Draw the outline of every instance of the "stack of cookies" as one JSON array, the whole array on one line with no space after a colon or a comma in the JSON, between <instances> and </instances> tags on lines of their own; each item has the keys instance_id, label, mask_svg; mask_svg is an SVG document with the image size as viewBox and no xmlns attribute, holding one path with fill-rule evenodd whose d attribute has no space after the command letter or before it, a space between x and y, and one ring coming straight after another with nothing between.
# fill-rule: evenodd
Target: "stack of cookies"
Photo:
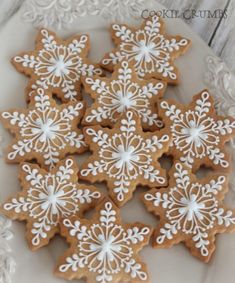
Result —
<instances>
[{"instance_id":1,"label":"stack of cookies","mask_svg":"<svg viewBox=\"0 0 235 283\"><path fill-rule=\"evenodd\" d=\"M21 53L12 59L15 68L29 77L26 93L27 108L23 109L11 109L1 113L2 124L14 135L14 142L7 148L6 159L7 163L20 163L19 178L22 190L3 203L0 211L10 218L26 221L27 227L26 236L30 249L35 250L49 244L50 239L58 233L64 237L71 246L59 259L54 274L66 279L75 279L86 278L88 283L129 282L150 282L147 267L142 261L138 253L146 245L150 243L154 248L167 248L182 241L194 256L205 262L209 261L215 249L215 234L235 230L235 212L225 207L223 200L228 188L228 174L230 170L230 158L224 144L235 135L235 120L230 117L219 117L215 111L213 97L205 90L194 96L190 105L183 105L173 100L163 99L167 85L178 85L180 74L174 64L174 59L186 52L190 45L190 41L184 37L165 35L163 20L155 15L144 21L140 27L136 28L121 24L113 24L110 29L116 48L105 55L99 64L94 64L87 58L89 49L89 35L79 35L63 40L47 29L41 29L37 35L35 50ZM132 198L134 190L139 185L149 188L141 197L146 208L160 219L156 229L142 223L124 224L120 216L120 209ZM74 156L86 151L91 151L90 155L79 169ZM173 163L170 170L164 170L159 159L163 155L172 157ZM199 179L196 175L202 166L210 168L214 173ZM82 101L81 86L94 102L88 106ZM108 193L103 193L94 185L105 181ZM96 211L90 220L83 213L95 207Z\"/></svg>"}]
</instances>

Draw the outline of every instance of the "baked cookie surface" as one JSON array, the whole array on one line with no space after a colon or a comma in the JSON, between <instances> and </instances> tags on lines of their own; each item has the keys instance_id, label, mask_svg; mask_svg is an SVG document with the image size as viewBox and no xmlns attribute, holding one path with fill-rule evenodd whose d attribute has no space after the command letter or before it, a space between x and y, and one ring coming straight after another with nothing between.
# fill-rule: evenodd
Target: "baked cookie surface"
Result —
<instances>
[{"instance_id":1,"label":"baked cookie surface","mask_svg":"<svg viewBox=\"0 0 235 283\"><path fill-rule=\"evenodd\" d=\"M151 212L161 219L154 233L153 242L153 246L157 248L168 248L180 242L184 242L192 254L205 262L209 261L215 249L215 234L233 231L235 230L235 211L226 208L223 202L224 196L228 189L227 178L225 175L217 174L212 175L204 179L199 179L194 175L188 167L176 161L169 173L170 177L169 185L167 188L153 189L142 196L142 199L146 206L147 210Z\"/></svg>"},{"instance_id":2,"label":"baked cookie surface","mask_svg":"<svg viewBox=\"0 0 235 283\"><path fill-rule=\"evenodd\" d=\"M121 206L130 199L137 185L153 187L165 185L167 184L166 174L164 169L162 169L158 161L162 154L167 151L170 143L170 139L165 130L153 132L143 132L141 125L140 117L131 112L127 110L112 129L104 128L99 126L87 127L84 130L85 140L93 153L82 166L79 175L81 179L91 182L100 182L105 181L109 190L109 194L117 205Z\"/></svg>"},{"instance_id":3,"label":"baked cookie surface","mask_svg":"<svg viewBox=\"0 0 235 283\"><path fill-rule=\"evenodd\" d=\"M119 209L115 206L113 202L108 199L104 199L96 208L96 212L91 220L82 220L75 217L72 219L64 219L61 229L62 234L71 246L59 260L55 272L56 275L69 280L75 279L86 278L86 283L99 282L106 283L110 282L114 283L123 282L149 282L149 278L145 264L141 260L138 254L141 249L148 243L151 233L151 229L148 225L144 225L140 223L128 224L122 224Z\"/></svg>"},{"instance_id":4,"label":"baked cookie surface","mask_svg":"<svg viewBox=\"0 0 235 283\"><path fill-rule=\"evenodd\" d=\"M31 78L28 85L29 95L30 97L31 92L30 90L40 87L55 94L64 102L80 100L81 98L80 91L81 77L86 76L91 76L95 74L101 74L102 72L98 65L91 63L87 57L90 45L89 40L89 36L84 34L74 36L65 40L60 39L55 33L44 28L39 31L36 39L35 50L33 51L23 52L13 58L12 63L18 71L25 74Z\"/></svg>"},{"instance_id":5,"label":"baked cookie surface","mask_svg":"<svg viewBox=\"0 0 235 283\"><path fill-rule=\"evenodd\" d=\"M162 118L166 128L169 129L169 135L172 135L172 143L169 149L169 153L177 160L179 160L192 168L194 172L202 165L217 170L229 171L230 162L229 154L225 148L225 143L235 136L235 119L231 117L225 117L217 115L215 110L213 97L209 93L207 90L203 90L202 92L194 96L192 102L188 105L180 104L173 100L160 101L158 109L159 114Z\"/></svg>"},{"instance_id":6,"label":"baked cookie surface","mask_svg":"<svg viewBox=\"0 0 235 283\"><path fill-rule=\"evenodd\" d=\"M98 124L102 126L111 126L116 123L119 117L126 111L131 110L141 118L142 125L144 129L155 130L162 127L163 125L157 114L156 102L163 96L166 86L163 81L158 81L153 79L149 80L140 80L135 72L134 67L127 62L129 61L123 61L116 65L110 79L95 76L93 77L84 79L84 83L85 91L89 93L94 100L94 103L86 111L83 124L88 125L93 125Z\"/></svg>"},{"instance_id":7,"label":"baked cookie surface","mask_svg":"<svg viewBox=\"0 0 235 283\"><path fill-rule=\"evenodd\" d=\"M190 41L189 40L178 35L172 36L165 35L163 20L155 15L150 17L144 21L140 28L136 28L130 27L124 24L113 24L111 27L111 33L114 41L117 47L112 51L106 54L100 63L106 70L113 71L114 65L123 60L128 60L135 68L135 70L139 77L147 79L152 78L160 79L170 84L177 84L179 81L179 73L173 62L175 58L186 52L190 45Z\"/></svg>"},{"instance_id":8,"label":"baked cookie surface","mask_svg":"<svg viewBox=\"0 0 235 283\"><path fill-rule=\"evenodd\" d=\"M45 168L53 168L57 162L64 158L68 154L84 152L87 148L84 139L84 137L80 129L78 129L78 125L85 111L84 103L80 101L76 102L70 102L66 104L58 105L53 99L51 94L38 87L33 96L27 109L14 109L7 111L1 112L1 119L4 126L6 128L13 134L15 138L12 144L8 147L6 155L6 161L9 163L19 163L25 161L37 160L38 164Z\"/></svg>"},{"instance_id":9,"label":"baked cookie surface","mask_svg":"<svg viewBox=\"0 0 235 283\"><path fill-rule=\"evenodd\" d=\"M20 182L23 190L10 198L2 205L1 212L5 215L13 219L17 219L27 222L27 229L26 236L30 249L35 250L48 244L50 239L54 237L55 234L59 232L59 223L65 217L69 218L73 215L78 215L82 216L84 211L94 206L101 197L101 193L93 186L89 186L77 183L77 176L78 168L74 159L70 157L59 162L49 173L35 164L27 163L22 163L19 175Z\"/></svg>"}]
</instances>

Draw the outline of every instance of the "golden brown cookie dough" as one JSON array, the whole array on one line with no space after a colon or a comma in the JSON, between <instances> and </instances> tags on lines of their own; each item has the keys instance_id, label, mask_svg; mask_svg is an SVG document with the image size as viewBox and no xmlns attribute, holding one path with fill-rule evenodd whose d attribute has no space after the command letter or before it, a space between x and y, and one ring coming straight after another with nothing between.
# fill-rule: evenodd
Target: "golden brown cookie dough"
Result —
<instances>
[{"instance_id":1,"label":"golden brown cookie dough","mask_svg":"<svg viewBox=\"0 0 235 283\"><path fill-rule=\"evenodd\" d=\"M105 78L96 76L92 77L88 77L84 79L84 83L85 91L89 93L94 101L90 108L87 109L83 121L83 125L94 125L98 124L102 126L113 126L121 115L130 109L141 118L143 128L147 130L155 130L162 127L163 125L157 114L157 109L156 104L163 95L165 91L166 86L165 82L152 79L147 80L139 79L132 65L127 61L123 61L114 67L114 71L111 76L111 78Z\"/></svg>"},{"instance_id":2,"label":"golden brown cookie dough","mask_svg":"<svg viewBox=\"0 0 235 283\"><path fill-rule=\"evenodd\" d=\"M230 139L235 136L235 119L231 117L223 117L217 115L214 106L214 100L207 90L203 90L202 92L194 96L192 102L188 105L182 105L173 100L160 101L158 109L160 117L162 118L169 135L172 135L172 142L168 153L173 156L175 160L179 160L192 168L194 173L201 165L217 170L228 171L230 158L228 153L225 148L225 143Z\"/></svg>"},{"instance_id":3,"label":"golden brown cookie dough","mask_svg":"<svg viewBox=\"0 0 235 283\"><path fill-rule=\"evenodd\" d=\"M84 130L85 141L93 153L81 167L80 174L80 178L92 183L105 181L109 190L109 194L115 203L120 207L131 198L136 186L141 185L151 187L162 186L167 185L165 170L161 168L158 159L168 150L170 142L170 137L166 134L166 130L162 130L154 132L143 132L141 125L140 117L136 115L131 111L127 111L118 121L112 129L107 128L103 128L99 126L87 127Z\"/></svg>"},{"instance_id":4,"label":"golden brown cookie dough","mask_svg":"<svg viewBox=\"0 0 235 283\"><path fill-rule=\"evenodd\" d=\"M81 78L85 76L91 76L95 74L101 74L102 72L98 65L91 63L87 57L90 46L89 36L85 34L73 36L65 40L60 39L55 33L43 28L38 33L36 40L34 51L23 52L12 58L12 63L18 71L25 74L30 77L30 80L27 89L27 101L32 92L31 91L40 87L53 93L64 102L80 100L81 98L80 90L81 82Z\"/></svg>"},{"instance_id":5,"label":"golden brown cookie dough","mask_svg":"<svg viewBox=\"0 0 235 283\"><path fill-rule=\"evenodd\" d=\"M50 93L40 88L38 88L35 92L27 109L14 109L2 112L1 115L1 119L4 126L6 128L13 134L15 138L13 142L8 148L6 156L6 161L9 163L19 163L25 161L37 160L38 164L45 168L53 168L57 162L64 158L68 154L84 152L87 148L84 139L84 137L80 129L78 129L78 125L85 112L85 107L84 103L80 101L76 102L70 102L66 104L57 105Z\"/></svg>"},{"instance_id":6,"label":"golden brown cookie dough","mask_svg":"<svg viewBox=\"0 0 235 283\"><path fill-rule=\"evenodd\" d=\"M59 260L55 272L56 275L68 280L84 278L87 283L98 282L106 283L131 282L136 283L145 282L149 282L149 278L146 266L142 261L138 253L148 243L151 233L151 228L147 225L139 223L129 224L122 224L120 216L120 211L110 199L104 199L96 208L96 214L89 220L81 219L77 217L70 219L65 218L61 227L61 232L71 246Z\"/></svg>"},{"instance_id":7,"label":"golden brown cookie dough","mask_svg":"<svg viewBox=\"0 0 235 283\"><path fill-rule=\"evenodd\" d=\"M186 52L190 45L191 44L189 40L178 35L174 36L165 35L165 32L163 20L156 15L155 15L145 20L139 28L130 27L124 24L113 24L111 27L111 34L116 47L114 50L106 54L100 64L107 70L112 71L115 65L121 61L126 60L134 66L139 77L147 79L152 78L160 79L170 84L179 84L179 74L178 70L174 65L174 60L181 55Z\"/></svg>"},{"instance_id":8,"label":"golden brown cookie dough","mask_svg":"<svg viewBox=\"0 0 235 283\"><path fill-rule=\"evenodd\" d=\"M20 182L23 190L10 198L2 205L1 212L5 215L13 219L18 219L27 223L27 229L26 236L30 249L35 250L48 244L50 239L54 237L55 234L59 232L59 223L64 218L69 218L74 215L82 216L84 211L94 206L101 197L101 193L94 187L80 184L77 181L78 168L74 159L70 157L59 162L49 173L35 164L27 163L22 163L19 175Z\"/></svg>"},{"instance_id":9,"label":"golden brown cookie dough","mask_svg":"<svg viewBox=\"0 0 235 283\"><path fill-rule=\"evenodd\" d=\"M227 176L219 174L214 174L204 179L199 179L191 172L190 168L177 161L169 171L170 179L168 188L153 189L142 196L143 202L145 203L147 210L151 212L158 217L160 221L155 231L153 239L153 246L156 248L168 248L183 241L193 255L205 262L209 261L215 249L215 234L233 231L235 230L235 211L226 208L223 202L224 196L228 189Z\"/></svg>"}]
</instances>

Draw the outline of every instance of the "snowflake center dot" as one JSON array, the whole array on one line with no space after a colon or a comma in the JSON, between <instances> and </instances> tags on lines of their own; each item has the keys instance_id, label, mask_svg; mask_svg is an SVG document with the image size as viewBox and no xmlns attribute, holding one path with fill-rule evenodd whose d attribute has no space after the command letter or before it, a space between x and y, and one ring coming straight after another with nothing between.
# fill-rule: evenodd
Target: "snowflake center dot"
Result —
<instances>
[{"instance_id":1,"label":"snowflake center dot","mask_svg":"<svg viewBox=\"0 0 235 283\"><path fill-rule=\"evenodd\" d=\"M120 151L119 154L120 159L125 163L128 163L130 161L132 153L131 155L131 153L128 149L126 150Z\"/></svg>"},{"instance_id":2,"label":"snowflake center dot","mask_svg":"<svg viewBox=\"0 0 235 283\"><path fill-rule=\"evenodd\" d=\"M200 136L202 128L201 130L201 127L193 127L189 129L190 136L195 139L196 139Z\"/></svg>"},{"instance_id":3,"label":"snowflake center dot","mask_svg":"<svg viewBox=\"0 0 235 283\"><path fill-rule=\"evenodd\" d=\"M141 48L142 53L147 54L149 53L150 49L148 45L143 45Z\"/></svg>"},{"instance_id":4,"label":"snowflake center dot","mask_svg":"<svg viewBox=\"0 0 235 283\"><path fill-rule=\"evenodd\" d=\"M188 199L186 202L187 209L190 211L195 212L199 210L200 208L200 204L198 204L196 200L194 200Z\"/></svg>"},{"instance_id":5,"label":"snowflake center dot","mask_svg":"<svg viewBox=\"0 0 235 283\"><path fill-rule=\"evenodd\" d=\"M130 99L126 96L122 96L120 99L120 102L124 107L125 108L127 109L131 107L132 104Z\"/></svg>"},{"instance_id":6,"label":"snowflake center dot","mask_svg":"<svg viewBox=\"0 0 235 283\"><path fill-rule=\"evenodd\" d=\"M150 54L153 54L153 52L155 56L159 56L159 51L155 49L156 45L152 42L149 42L141 41L139 49L139 52L147 58L144 58L148 61L147 59L149 59Z\"/></svg>"},{"instance_id":7,"label":"snowflake center dot","mask_svg":"<svg viewBox=\"0 0 235 283\"><path fill-rule=\"evenodd\" d=\"M108 240L103 242L101 248L104 253L106 253L110 251L111 249L112 251L112 242L109 238Z\"/></svg>"},{"instance_id":8,"label":"snowflake center dot","mask_svg":"<svg viewBox=\"0 0 235 283\"><path fill-rule=\"evenodd\" d=\"M54 186L50 185L48 187L48 202L52 204L56 204L57 202L57 197L55 193L54 192Z\"/></svg>"},{"instance_id":9,"label":"snowflake center dot","mask_svg":"<svg viewBox=\"0 0 235 283\"><path fill-rule=\"evenodd\" d=\"M52 126L50 121L47 121L41 125L41 130L44 135L49 138L51 138L53 136L52 133L53 131L51 126Z\"/></svg>"},{"instance_id":10,"label":"snowflake center dot","mask_svg":"<svg viewBox=\"0 0 235 283\"><path fill-rule=\"evenodd\" d=\"M63 58L61 57L58 58L60 59L55 62L55 75L59 77L62 75L60 74L63 74L66 68L66 66Z\"/></svg>"}]
</instances>

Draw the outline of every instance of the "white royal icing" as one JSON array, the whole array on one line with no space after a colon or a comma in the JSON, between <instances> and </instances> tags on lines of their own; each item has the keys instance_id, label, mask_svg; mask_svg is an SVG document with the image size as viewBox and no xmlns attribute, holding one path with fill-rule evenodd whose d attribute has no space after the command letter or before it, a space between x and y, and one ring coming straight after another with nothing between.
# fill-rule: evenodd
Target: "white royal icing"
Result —
<instances>
[{"instance_id":1,"label":"white royal icing","mask_svg":"<svg viewBox=\"0 0 235 283\"><path fill-rule=\"evenodd\" d=\"M164 78L168 78L171 80L176 80L177 78L174 67L171 61L171 53L178 50L182 47L187 45L189 41L183 38L178 41L174 38L168 39L163 36L160 32L161 24L158 16L153 16L147 20L145 25L142 29L138 29L133 31L125 25L113 24L112 28L114 32L114 36L121 41L119 51L109 54L109 58L102 59L102 65L116 64L124 59L133 62L136 70L139 76L143 77L147 74L152 74L155 72L159 73Z\"/></svg>"},{"instance_id":2,"label":"white royal icing","mask_svg":"<svg viewBox=\"0 0 235 283\"><path fill-rule=\"evenodd\" d=\"M11 202L4 204L3 208L8 211L13 210L16 214L24 213L28 214L31 219L32 217L33 224L30 232L32 236L31 244L35 246L39 245L42 240L48 237L48 234L53 227L57 226L61 218L67 217L73 215L80 210L82 206L90 203L102 195L97 191L91 191L88 186L86 189L79 189L78 185L70 180L70 178L78 173L73 170L74 161L71 159L66 159L62 165L58 169L55 174L48 173L42 174L32 165L28 163L23 164L22 169L25 173L25 182L29 182L30 185L27 191L27 195L25 197L21 196L12 199Z\"/></svg>"},{"instance_id":3,"label":"white royal icing","mask_svg":"<svg viewBox=\"0 0 235 283\"><path fill-rule=\"evenodd\" d=\"M225 182L225 176L220 176L206 184L195 183L190 180L190 172L184 168L180 163L176 163L175 166L174 178L176 179L176 185L169 188L169 192L165 193L158 192L145 194L145 200L152 203L156 207L163 208L165 212L166 221L164 227L160 228L160 233L156 238L156 242L163 245L165 241L174 239L181 233L189 235L194 243L197 250L198 248L202 256L208 256L209 254L208 246L211 244L209 236L210 236L210 230L218 225L228 227L233 224L235 224L235 217L231 210L225 210L219 203L216 196L222 189Z\"/></svg>"},{"instance_id":4,"label":"white royal icing","mask_svg":"<svg viewBox=\"0 0 235 283\"><path fill-rule=\"evenodd\" d=\"M42 47L38 53L37 56L25 54L21 56L14 57L14 61L21 64L23 68L31 68L37 77L35 83L32 87L34 89L38 87L41 87L45 89L52 88L60 88L63 93L65 99L75 101L79 93L78 92L75 87L75 83L79 82L82 76L91 76L95 74L101 74L101 70L91 65L86 64L81 56L81 54L86 46L88 40L88 36L82 35L79 40L75 39L68 45L58 45L54 36L45 29L41 30L42 39L40 43Z\"/></svg>"},{"instance_id":5,"label":"white royal icing","mask_svg":"<svg viewBox=\"0 0 235 283\"><path fill-rule=\"evenodd\" d=\"M12 127L14 125L16 133L20 133L20 135L12 146L10 151L7 156L8 159L13 161L25 156L28 158L30 153L35 158L34 154L41 157L44 161L44 165L52 168L60 159L60 152L65 151L70 152L70 148L78 149L85 146L84 137L82 134L78 134L77 129L77 125L74 127L74 121L80 114L84 106L82 102L64 104L61 106L52 106L50 97L45 92L43 89L39 88L33 100L34 106L25 111L14 110L16 111L6 112L8 111L2 113L2 118L7 119Z\"/></svg>"},{"instance_id":6,"label":"white royal icing","mask_svg":"<svg viewBox=\"0 0 235 283\"><path fill-rule=\"evenodd\" d=\"M133 250L132 245L137 245L144 241L151 231L148 227L138 227L138 224L131 228L125 228L117 223L116 212L111 202L106 202L103 209L100 212L99 222L92 223L90 227L83 226L80 221L72 221L68 219L63 220L63 224L67 229L71 237L75 237L77 242L77 252L66 258L66 263L59 266L59 271L63 273L69 271L76 272L77 270L85 268L90 272L96 273L96 281L102 283L107 283L112 281L114 276L119 272L123 272L129 275L133 279L137 279L144 282L148 277L146 272L142 270L142 264L134 259L133 256L136 252Z\"/></svg>"},{"instance_id":7,"label":"white royal icing","mask_svg":"<svg viewBox=\"0 0 235 283\"><path fill-rule=\"evenodd\" d=\"M166 101L161 102L160 107L165 110L165 114L172 122L170 129L173 137L172 147L173 145L178 151L183 153L180 160L190 167L192 167L196 159L202 159L208 156L212 163L225 168L229 166L229 162L223 158L226 156L220 148L221 138L220 136L225 136L231 134L235 128L235 122L225 118L224 120L216 120L210 116L210 110L214 108L209 99L209 92L204 91L196 102L195 109L193 110L189 110L184 113L174 105L170 104Z\"/></svg>"},{"instance_id":8,"label":"white royal icing","mask_svg":"<svg viewBox=\"0 0 235 283\"><path fill-rule=\"evenodd\" d=\"M123 61L117 71L118 75L117 80L113 79L109 82L106 80L90 78L86 78L86 83L90 86L92 91L95 91L97 95L96 100L99 104L97 109L92 109L89 114L85 117L85 121L89 123L94 121L101 122L105 119L108 119L112 122L116 122L120 115L127 110L131 110L137 114L141 118L142 122L147 124L150 126L155 125L158 127L162 127L163 125L157 114L152 112L151 100L154 96L158 96L160 90L164 89L164 83L155 81L156 83L146 81L146 85L141 85L141 81L133 82L133 69L129 66L127 61Z\"/></svg>"},{"instance_id":9,"label":"white royal icing","mask_svg":"<svg viewBox=\"0 0 235 283\"><path fill-rule=\"evenodd\" d=\"M100 174L104 174L113 181L114 188L113 191L116 195L117 201L122 201L125 199L125 195L129 192L132 181L143 177L149 184L156 182L160 184L166 183L165 177L160 176L159 168L156 168L156 161L154 157L157 151L161 149L165 144L169 142L169 135L163 135L160 137L153 133L151 138L146 139L140 135L144 132L138 130L136 127L136 122L133 117L133 112L127 111L124 118L122 119L120 129L109 138L108 131L110 130L96 130L92 128L87 128L86 133L93 138L91 143L98 144L99 148L97 149L99 158L92 163L88 163L87 168L83 168L81 171L81 176L87 176L91 175L96 176Z\"/></svg>"}]
</instances>

